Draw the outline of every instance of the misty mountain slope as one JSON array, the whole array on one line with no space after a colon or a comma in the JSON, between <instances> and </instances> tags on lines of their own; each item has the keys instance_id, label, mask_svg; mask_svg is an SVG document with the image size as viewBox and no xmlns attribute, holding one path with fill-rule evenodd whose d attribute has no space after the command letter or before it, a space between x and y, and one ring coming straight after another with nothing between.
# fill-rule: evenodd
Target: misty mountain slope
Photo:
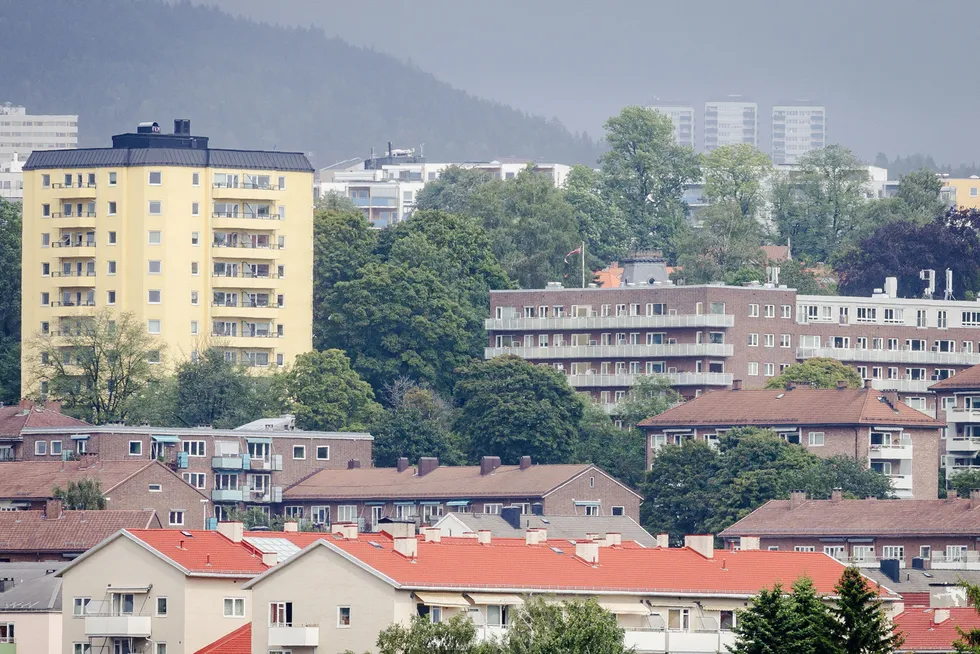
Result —
<instances>
[{"instance_id":1,"label":"misty mountain slope","mask_svg":"<svg viewBox=\"0 0 980 654\"><path fill-rule=\"evenodd\" d=\"M395 58L329 38L317 30L282 28L238 19L209 8L147 0L0 0L0 61L4 61L0 100L25 105L31 113L79 113L80 147L107 146L111 134L134 128L139 120L157 120L168 130L174 117L190 118L193 133L211 136L213 147L244 147L307 151L320 166L382 148L388 139L400 147L416 147L422 142L430 160L482 159L514 155L548 161L594 163L600 150L589 138L571 134L558 123L468 95Z\"/></svg>"}]
</instances>

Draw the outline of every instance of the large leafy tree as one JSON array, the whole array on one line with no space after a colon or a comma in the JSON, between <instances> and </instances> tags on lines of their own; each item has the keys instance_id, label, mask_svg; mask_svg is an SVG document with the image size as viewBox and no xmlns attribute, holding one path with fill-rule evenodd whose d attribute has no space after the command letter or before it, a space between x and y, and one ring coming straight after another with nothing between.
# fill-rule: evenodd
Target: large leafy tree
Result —
<instances>
[{"instance_id":1,"label":"large leafy tree","mask_svg":"<svg viewBox=\"0 0 980 654\"><path fill-rule=\"evenodd\" d=\"M21 361L20 353L21 331L21 258L22 224L20 203L12 203L0 198L0 279L0 403L15 404L21 397L20 381Z\"/></svg>"},{"instance_id":2,"label":"large leafy tree","mask_svg":"<svg viewBox=\"0 0 980 654\"><path fill-rule=\"evenodd\" d=\"M386 401L388 409L376 419L370 431L374 437L372 450L375 467L393 467L399 457L408 457L412 462L427 456L438 457L441 464L458 465L466 463L466 450L461 438L452 431L452 408L432 390L410 382L404 383L397 381L389 385Z\"/></svg>"},{"instance_id":3,"label":"large leafy tree","mask_svg":"<svg viewBox=\"0 0 980 654\"><path fill-rule=\"evenodd\" d=\"M459 370L455 391L455 399L459 408L455 424L456 430L468 440L471 458L476 459L483 455L497 455L506 463L515 464L522 455L529 455L540 463L565 463L572 459L577 438L577 427L582 415L583 402L568 384L565 375L551 368L536 365L515 356L506 355L473 364Z\"/></svg>"},{"instance_id":4,"label":"large leafy tree","mask_svg":"<svg viewBox=\"0 0 980 654\"><path fill-rule=\"evenodd\" d=\"M295 416L297 428L308 430L333 431L348 431L365 430L379 414L381 408L374 400L374 394L369 384L362 380L351 367L350 362L344 352L334 349L321 352L315 351L299 355L288 370L282 374L280 381L283 392L283 402Z\"/></svg>"},{"instance_id":5,"label":"large leafy tree","mask_svg":"<svg viewBox=\"0 0 980 654\"><path fill-rule=\"evenodd\" d=\"M601 268L625 256L631 240L629 229L626 218L618 204L609 202L603 193L602 177L599 172L587 166L575 165L565 179L564 194L566 200L572 207L577 220L579 233L586 244L587 264L590 270Z\"/></svg>"},{"instance_id":6,"label":"large leafy tree","mask_svg":"<svg viewBox=\"0 0 980 654\"><path fill-rule=\"evenodd\" d=\"M755 219L766 201L763 192L763 186L774 171L770 158L751 144L733 144L719 147L705 156L703 165L704 179L704 195L710 202L723 202L732 203L743 218Z\"/></svg>"},{"instance_id":7,"label":"large leafy tree","mask_svg":"<svg viewBox=\"0 0 980 654\"><path fill-rule=\"evenodd\" d=\"M578 428L578 437L573 456L574 462L595 464L622 482L634 488L638 487L643 478L645 469L645 437L638 429L621 429L614 424L609 414L598 404L590 402L583 408L583 415Z\"/></svg>"},{"instance_id":8,"label":"large leafy tree","mask_svg":"<svg viewBox=\"0 0 980 654\"><path fill-rule=\"evenodd\" d=\"M145 325L130 312L116 314L105 308L90 317L82 319L71 329L66 324L60 335L40 335L34 338L31 346L38 354L38 364L33 374L36 385L35 392L42 396L41 384L47 383L47 396L60 401L68 412L97 424L125 421L133 398L146 389L148 382L158 376L160 367L152 362L161 362L164 346L146 331Z\"/></svg>"},{"instance_id":9,"label":"large leafy tree","mask_svg":"<svg viewBox=\"0 0 980 654\"><path fill-rule=\"evenodd\" d=\"M481 643L477 641L476 627L472 620L464 614L459 614L446 621L434 622L426 616L415 616L409 627L398 623L391 625L380 633L377 640L377 647L380 654L496 654L501 651L495 643Z\"/></svg>"},{"instance_id":10,"label":"large leafy tree","mask_svg":"<svg viewBox=\"0 0 980 654\"><path fill-rule=\"evenodd\" d=\"M627 428L635 428L640 421L650 417L658 415L680 402L684 399L672 387L670 381L667 377L656 375L645 375L639 377L635 383L618 406L618 416Z\"/></svg>"},{"instance_id":11,"label":"large leafy tree","mask_svg":"<svg viewBox=\"0 0 980 654\"><path fill-rule=\"evenodd\" d=\"M840 650L849 654L890 654L898 649L904 643L904 636L894 631L877 594L871 587L858 568L849 567L844 572L835 588L838 598L832 612L835 619L832 624L836 643Z\"/></svg>"},{"instance_id":12,"label":"large leafy tree","mask_svg":"<svg viewBox=\"0 0 980 654\"><path fill-rule=\"evenodd\" d=\"M510 626L501 646L501 654L565 654L573 652L585 654L626 654L629 650L624 645L624 630L619 626L615 615L604 609L593 599L579 601L549 602L540 597L532 597L512 613Z\"/></svg>"},{"instance_id":13,"label":"large leafy tree","mask_svg":"<svg viewBox=\"0 0 980 654\"><path fill-rule=\"evenodd\" d=\"M600 159L602 181L608 201L617 205L626 217L636 247L663 249L668 255L672 254L673 237L682 224L685 208L681 199L685 184L695 180L700 176L700 157L691 149L678 145L675 140L673 124L669 118L653 110L637 106L629 106L605 122L605 140L610 148Z\"/></svg>"},{"instance_id":14,"label":"large leafy tree","mask_svg":"<svg viewBox=\"0 0 980 654\"><path fill-rule=\"evenodd\" d=\"M102 491L100 482L95 479L82 479L77 481L69 481L65 489L55 485L52 492L53 497L62 501L65 509L72 510L106 510L107 503Z\"/></svg>"},{"instance_id":15,"label":"large leafy tree","mask_svg":"<svg viewBox=\"0 0 980 654\"><path fill-rule=\"evenodd\" d=\"M801 577L794 582L791 595L788 599L788 608L792 618L791 629L789 635L793 645L793 654L845 654L848 650L842 650L835 641L834 632L836 624L829 608L817 593L811 580L807 577Z\"/></svg>"},{"instance_id":16,"label":"large leafy tree","mask_svg":"<svg viewBox=\"0 0 980 654\"><path fill-rule=\"evenodd\" d=\"M829 389L838 387L839 382L844 382L848 388L861 388L864 383L855 369L831 358L815 357L789 366L779 375L771 378L766 384L765 388L774 389L784 388L788 383L813 386L814 388Z\"/></svg>"},{"instance_id":17,"label":"large leafy tree","mask_svg":"<svg viewBox=\"0 0 980 654\"><path fill-rule=\"evenodd\" d=\"M749 608L739 612L734 630L736 637L736 643L728 648L731 654L790 654L795 651L796 644L793 635L796 619L780 585L776 584L772 589L763 589L752 599Z\"/></svg>"},{"instance_id":18,"label":"large leafy tree","mask_svg":"<svg viewBox=\"0 0 980 654\"><path fill-rule=\"evenodd\" d=\"M900 177L897 196L903 203L907 217L917 223L922 224L933 222L936 217L942 215L946 209L940 197L940 193L943 185L941 179L935 172L925 169L919 169Z\"/></svg>"},{"instance_id":19,"label":"large leafy tree","mask_svg":"<svg viewBox=\"0 0 980 654\"><path fill-rule=\"evenodd\" d=\"M178 365L175 372L173 422L182 426L208 425L217 428L232 428L261 417L264 408L272 408L266 386L254 377L249 376L244 368L226 360L222 351L210 348L201 353L197 360L189 360Z\"/></svg>"},{"instance_id":20,"label":"large leafy tree","mask_svg":"<svg viewBox=\"0 0 980 654\"><path fill-rule=\"evenodd\" d=\"M690 285L720 281L736 284L751 280L762 281L765 276L765 258L760 246L762 239L762 228L756 217L744 215L736 201L725 200L708 206L698 213L698 225L683 229L676 239L679 269L672 275Z\"/></svg>"}]
</instances>

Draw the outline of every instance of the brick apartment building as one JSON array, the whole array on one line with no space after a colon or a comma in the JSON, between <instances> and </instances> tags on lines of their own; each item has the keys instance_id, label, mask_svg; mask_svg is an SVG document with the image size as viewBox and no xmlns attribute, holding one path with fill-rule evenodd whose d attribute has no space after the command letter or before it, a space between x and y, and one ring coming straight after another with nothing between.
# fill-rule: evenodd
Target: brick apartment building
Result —
<instances>
[{"instance_id":1,"label":"brick apartment building","mask_svg":"<svg viewBox=\"0 0 980 654\"><path fill-rule=\"evenodd\" d=\"M793 493L790 500L772 500L719 534L731 548L746 539L765 550L823 552L843 562L863 567L879 567L881 559L899 559L902 567L912 568L914 558L922 559L921 567L939 570L980 570L980 490L968 498L899 501L870 499L862 500L843 499L838 492L829 500L811 500L803 493Z\"/></svg>"},{"instance_id":2,"label":"brick apartment building","mask_svg":"<svg viewBox=\"0 0 980 654\"><path fill-rule=\"evenodd\" d=\"M9 443L10 457L17 461L48 461L66 458L80 458L86 461L119 462L139 462L160 461L215 504L215 516L223 520L231 508L256 507L268 514L274 505L281 501L283 489L319 470L346 467L351 459L370 466L373 437L367 433L302 431L288 428L288 421L273 420L232 430L201 428L180 429L139 426L73 424L67 427L24 427L16 441Z\"/></svg>"},{"instance_id":3,"label":"brick apartment building","mask_svg":"<svg viewBox=\"0 0 980 654\"><path fill-rule=\"evenodd\" d=\"M946 423L942 443L942 461L948 479L963 471L980 471L980 364L961 372L955 376L935 383L929 388L936 395L937 417Z\"/></svg>"},{"instance_id":4,"label":"brick apartment building","mask_svg":"<svg viewBox=\"0 0 980 654\"><path fill-rule=\"evenodd\" d=\"M885 291L868 297L814 296L800 295L793 289L771 284L736 287L721 285L675 286L669 283L639 283L617 288L565 289L554 283L542 290L503 290L491 292L487 358L508 353L567 372L571 384L611 409L641 374L665 374L687 399L707 390L729 387L734 379L742 379L746 388L759 388L788 365L813 357L831 357L855 367L871 388L898 391L903 401L920 410L933 411L935 406L928 386L980 362L980 302L897 298L893 278L888 278Z\"/></svg>"},{"instance_id":5,"label":"brick apartment building","mask_svg":"<svg viewBox=\"0 0 980 654\"><path fill-rule=\"evenodd\" d=\"M63 414L56 410L37 406L25 405L15 406L0 406L0 462L23 460L23 456L18 457L18 453L22 451L23 438L22 433L24 429L32 427L65 429L70 430L75 427L83 427L88 425L84 422Z\"/></svg>"},{"instance_id":6,"label":"brick apartment building","mask_svg":"<svg viewBox=\"0 0 980 654\"><path fill-rule=\"evenodd\" d=\"M773 430L788 442L797 443L819 456L847 455L890 477L895 495L901 498L932 499L937 498L940 431L945 424L898 401L896 393L866 389L815 389L804 387L769 390L759 389L741 390L736 383L736 389L713 391L640 422L637 426L646 434L647 466L651 463L658 449L666 444L678 444L687 439L716 441L719 435L734 427L755 427Z\"/></svg>"},{"instance_id":7,"label":"brick apartment building","mask_svg":"<svg viewBox=\"0 0 980 654\"><path fill-rule=\"evenodd\" d=\"M164 526L195 528L204 528L213 513L209 498L200 491L188 485L170 468L157 461L142 460L132 461L102 461L84 459L80 461L25 461L0 463L0 511L43 510L54 496L54 487L66 488L71 481L93 480L98 481L109 510L141 511L154 510Z\"/></svg>"},{"instance_id":8,"label":"brick apartment building","mask_svg":"<svg viewBox=\"0 0 980 654\"><path fill-rule=\"evenodd\" d=\"M499 514L505 506L518 504L524 514L539 512L543 515L624 515L639 521L639 507L642 497L592 464L532 465L530 457L522 457L520 465L506 466L500 464L500 458L486 456L479 466L440 466L437 458L423 457L414 468L403 457L396 468L353 468L341 470L323 470L285 490L283 494L284 513L287 519L306 519L323 526L336 522L356 522L362 531L376 531L383 518L414 521L420 524L432 524L449 511Z\"/></svg>"}]
</instances>

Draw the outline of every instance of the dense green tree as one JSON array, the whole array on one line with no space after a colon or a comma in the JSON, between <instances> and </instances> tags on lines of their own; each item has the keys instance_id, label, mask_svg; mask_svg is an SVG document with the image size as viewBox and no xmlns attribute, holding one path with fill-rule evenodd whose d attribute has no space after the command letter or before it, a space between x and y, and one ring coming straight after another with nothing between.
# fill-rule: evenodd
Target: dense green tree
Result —
<instances>
[{"instance_id":1,"label":"dense green tree","mask_svg":"<svg viewBox=\"0 0 980 654\"><path fill-rule=\"evenodd\" d=\"M604 609L593 599L579 601L550 602L540 597L531 597L512 613L509 626L500 649L501 654L567 654L573 652L580 654L625 654L630 651L624 645L624 630L619 626L615 615Z\"/></svg>"},{"instance_id":2,"label":"dense green tree","mask_svg":"<svg viewBox=\"0 0 980 654\"><path fill-rule=\"evenodd\" d=\"M0 403L15 404L21 399L20 377L21 367L20 352L21 330L21 248L22 233L21 204L9 202L0 197L0 281Z\"/></svg>"},{"instance_id":3,"label":"dense green tree","mask_svg":"<svg viewBox=\"0 0 980 654\"><path fill-rule=\"evenodd\" d=\"M765 388L774 389L784 388L789 383L812 386L814 388L826 389L837 388L839 382L844 381L848 388L859 388L863 387L863 381L855 369L842 363L835 359L820 357L814 357L789 366L780 375L773 377L767 381Z\"/></svg>"},{"instance_id":4,"label":"dense green tree","mask_svg":"<svg viewBox=\"0 0 980 654\"><path fill-rule=\"evenodd\" d=\"M669 533L673 543L680 544L686 534L708 533L705 527L713 518L717 494L727 491L719 482L718 478L721 468L718 452L705 441L685 441L682 446L670 445L662 447L657 453L641 489L644 499L641 508L642 524L656 533Z\"/></svg>"},{"instance_id":5,"label":"dense green tree","mask_svg":"<svg viewBox=\"0 0 980 654\"><path fill-rule=\"evenodd\" d=\"M950 476L948 484L951 489L955 490L960 497L969 497L972 490L976 489L980 489L980 471L972 470L958 472L957 474Z\"/></svg>"},{"instance_id":6,"label":"dense green tree","mask_svg":"<svg viewBox=\"0 0 980 654\"><path fill-rule=\"evenodd\" d=\"M831 611L836 619L833 623L835 641L839 649L846 654L890 654L899 648L904 642L903 635L894 632L876 591L872 589L868 581L856 567L848 567L844 572L835 588L837 596L836 605Z\"/></svg>"},{"instance_id":7,"label":"dense green tree","mask_svg":"<svg viewBox=\"0 0 980 654\"><path fill-rule=\"evenodd\" d=\"M363 213L357 208L352 199L336 191L329 191L318 197L314 205L316 212L328 211L342 213Z\"/></svg>"},{"instance_id":8,"label":"dense green tree","mask_svg":"<svg viewBox=\"0 0 980 654\"><path fill-rule=\"evenodd\" d=\"M104 510L108 506L102 491L100 481L93 479L82 479L78 481L69 481L65 489L55 486L52 491L52 496L62 501L64 508L70 510Z\"/></svg>"},{"instance_id":9,"label":"dense green tree","mask_svg":"<svg viewBox=\"0 0 980 654\"><path fill-rule=\"evenodd\" d=\"M959 634L959 638L953 642L953 651L957 654L980 654L980 628L973 628L967 631L957 626L957 630ZM969 605L980 613L980 586L975 585L965 581L960 581L959 585L965 589Z\"/></svg>"},{"instance_id":10,"label":"dense green tree","mask_svg":"<svg viewBox=\"0 0 980 654\"><path fill-rule=\"evenodd\" d=\"M744 216L735 201L725 200L705 207L697 214L699 224L683 229L676 240L679 269L672 275L676 279L681 279L688 284L700 284L719 281L736 284L752 280L761 281L765 279L765 258L760 246L762 239L761 224L752 216Z\"/></svg>"},{"instance_id":11,"label":"dense green tree","mask_svg":"<svg viewBox=\"0 0 980 654\"><path fill-rule=\"evenodd\" d=\"M378 417L371 429L374 440L372 448L374 465L378 467L395 467L398 457L407 457L414 463L421 457L438 457L442 465L460 465L466 463L466 444L452 430L452 408L431 389L409 383L406 388L389 393L387 400L388 409Z\"/></svg>"},{"instance_id":12,"label":"dense green tree","mask_svg":"<svg viewBox=\"0 0 980 654\"><path fill-rule=\"evenodd\" d=\"M704 196L712 203L731 203L743 218L755 219L766 200L763 194L763 185L773 173L773 166L768 156L750 144L733 144L719 147L705 156L703 162L704 184Z\"/></svg>"},{"instance_id":13,"label":"dense green tree","mask_svg":"<svg viewBox=\"0 0 980 654\"><path fill-rule=\"evenodd\" d=\"M334 349L321 352L314 351L297 356L289 369L282 373L281 382L284 403L295 416L297 429L331 431L352 431L365 430L377 417L382 408L374 400L374 394L370 385L361 379L351 366L350 361L343 351Z\"/></svg>"},{"instance_id":14,"label":"dense green tree","mask_svg":"<svg viewBox=\"0 0 980 654\"><path fill-rule=\"evenodd\" d=\"M630 487L637 488L643 480L645 468L645 436L637 429L621 429L614 424L609 414L598 404L591 402L584 407L578 430L578 437L573 456L573 462L584 463L593 463Z\"/></svg>"},{"instance_id":15,"label":"dense green tree","mask_svg":"<svg viewBox=\"0 0 980 654\"><path fill-rule=\"evenodd\" d=\"M788 608L792 618L792 624L789 636L793 646L792 653L797 654L845 654L844 650L840 649L834 639L835 620L829 608L817 594L812 581L807 577L801 577L794 582L791 595L788 599Z\"/></svg>"},{"instance_id":16,"label":"dense green tree","mask_svg":"<svg viewBox=\"0 0 980 654\"><path fill-rule=\"evenodd\" d=\"M484 455L499 455L504 463L516 464L522 455L529 455L539 463L564 463L572 459L577 438L577 428L583 412L583 402L568 383L564 374L549 367L535 365L523 359L508 355L474 363L458 371L454 397L459 408L455 424L457 432L467 439L471 458L476 459Z\"/></svg>"},{"instance_id":17,"label":"dense green tree","mask_svg":"<svg viewBox=\"0 0 980 654\"><path fill-rule=\"evenodd\" d=\"M475 169L465 169L455 164L442 170L438 179L426 183L416 195L416 211L433 210L440 210L459 215L471 215L474 208L474 195L483 190L483 186L489 184L495 180L488 172Z\"/></svg>"},{"instance_id":18,"label":"dense green tree","mask_svg":"<svg viewBox=\"0 0 980 654\"><path fill-rule=\"evenodd\" d=\"M500 648L494 643L481 643L477 641L476 625L466 614L457 614L448 620L434 623L426 616L416 616L408 627L395 622L380 633L377 640L379 654L499 654Z\"/></svg>"},{"instance_id":19,"label":"dense green tree","mask_svg":"<svg viewBox=\"0 0 980 654\"><path fill-rule=\"evenodd\" d=\"M738 612L734 631L736 638L735 644L729 647L730 654L796 654L796 643L793 639L796 619L780 585L776 584L772 589L763 589L752 599L749 608Z\"/></svg>"},{"instance_id":20,"label":"dense green tree","mask_svg":"<svg viewBox=\"0 0 980 654\"><path fill-rule=\"evenodd\" d=\"M923 224L933 222L936 217L942 215L945 211L945 206L940 198L940 194L943 184L935 172L923 168L909 173L900 177L897 196L905 205L907 216L916 223Z\"/></svg>"},{"instance_id":21,"label":"dense green tree","mask_svg":"<svg viewBox=\"0 0 980 654\"><path fill-rule=\"evenodd\" d=\"M314 260L313 275L314 343L317 348L324 349L329 346L325 342L325 332L333 301L332 294L335 284L356 279L365 265L376 258L373 251L377 240L377 235L361 212L355 209L340 210L333 205L329 208L318 209L314 216Z\"/></svg>"},{"instance_id":22,"label":"dense green tree","mask_svg":"<svg viewBox=\"0 0 980 654\"><path fill-rule=\"evenodd\" d=\"M669 378L659 375L644 375L639 377L624 398L618 405L618 415L627 428L633 428L643 419L658 415L680 402L684 399L672 388Z\"/></svg>"},{"instance_id":23,"label":"dense green tree","mask_svg":"<svg viewBox=\"0 0 980 654\"><path fill-rule=\"evenodd\" d=\"M231 522L242 522L245 530L252 530L258 527L262 527L267 528L271 531L282 531L285 522L284 517L280 514L275 514L270 517L263 510L258 507L253 506L243 510L235 507L227 512L223 520ZM306 523L299 526L308 526Z\"/></svg>"},{"instance_id":24,"label":"dense green tree","mask_svg":"<svg viewBox=\"0 0 980 654\"><path fill-rule=\"evenodd\" d=\"M196 361L190 359L178 365L175 371L175 399L174 412L175 422L183 426L209 425L218 428L233 428L262 416L262 407L253 395L252 390L255 385L244 369L226 360L223 351L213 348L207 348Z\"/></svg>"},{"instance_id":25,"label":"dense green tree","mask_svg":"<svg viewBox=\"0 0 980 654\"><path fill-rule=\"evenodd\" d=\"M605 124L605 140L610 148L600 159L602 181L608 201L620 208L626 218L636 248L658 248L673 257L673 237L683 223L684 207L681 199L684 185L700 177L700 158L692 149L680 146L675 142L673 125L670 118L653 110L637 106L630 106L623 109L619 115L609 118Z\"/></svg>"},{"instance_id":26,"label":"dense green tree","mask_svg":"<svg viewBox=\"0 0 980 654\"><path fill-rule=\"evenodd\" d=\"M162 361L163 345L147 332L145 325L130 312L117 314L105 308L80 321L72 328L63 329L59 338L50 335L39 335L32 340L31 348L38 353L38 364L33 373L35 384L34 393L43 397L42 384L47 384L47 397L61 401L66 412L97 424L125 421L132 398L144 390L148 382L159 375L159 367L153 363Z\"/></svg>"},{"instance_id":27,"label":"dense green tree","mask_svg":"<svg viewBox=\"0 0 980 654\"><path fill-rule=\"evenodd\" d=\"M625 257L631 240L629 229L626 219L618 204L607 201L603 194L602 177L595 169L582 165L577 165L572 167L564 183L564 195L566 200L572 207L578 223L578 232L586 244L587 264L590 271L600 269Z\"/></svg>"},{"instance_id":28,"label":"dense green tree","mask_svg":"<svg viewBox=\"0 0 980 654\"><path fill-rule=\"evenodd\" d=\"M821 284L813 271L809 270L805 262L799 259L795 259L787 261L781 261L776 264L779 268L779 275L778 280L780 284L796 289L798 294L813 295L830 295L835 294L836 286L832 284L827 287Z\"/></svg>"}]
</instances>

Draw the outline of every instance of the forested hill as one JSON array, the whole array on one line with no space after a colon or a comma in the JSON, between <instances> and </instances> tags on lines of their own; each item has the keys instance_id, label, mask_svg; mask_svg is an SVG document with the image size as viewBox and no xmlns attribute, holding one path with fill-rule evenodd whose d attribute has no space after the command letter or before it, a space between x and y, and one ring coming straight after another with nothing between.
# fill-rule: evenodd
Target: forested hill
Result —
<instances>
[{"instance_id":1,"label":"forested hill","mask_svg":"<svg viewBox=\"0 0 980 654\"><path fill-rule=\"evenodd\" d=\"M139 120L156 120L169 128L174 117L191 118L193 132L210 136L213 147L244 147L307 151L319 166L368 153L372 145L380 149L389 140L401 147L416 147L423 142L429 160L467 160L523 155L542 161L594 164L600 149L588 137L572 135L556 121L528 115L506 106L474 97L388 55L329 38L320 30L282 28L235 18L216 10L183 3L169 5L157 0L0 0L0 59L3 63L0 101L26 105L30 113L76 113L80 115L80 147L106 146L111 134L134 128Z\"/></svg>"}]
</instances>

